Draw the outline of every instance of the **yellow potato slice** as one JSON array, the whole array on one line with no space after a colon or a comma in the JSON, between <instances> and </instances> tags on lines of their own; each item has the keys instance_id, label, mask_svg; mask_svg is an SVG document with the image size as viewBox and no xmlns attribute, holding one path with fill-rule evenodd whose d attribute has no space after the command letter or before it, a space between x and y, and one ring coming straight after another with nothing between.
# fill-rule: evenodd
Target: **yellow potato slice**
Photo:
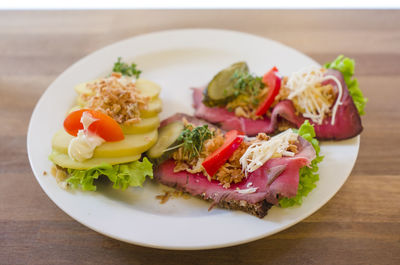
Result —
<instances>
[{"instance_id":1,"label":"yellow potato slice","mask_svg":"<svg viewBox=\"0 0 400 265\"><path fill-rule=\"evenodd\" d=\"M142 95L150 97L152 99L154 99L158 97L160 93L161 89L161 87L157 84L151 81L144 79L138 79L135 84L136 88L140 91ZM75 86L75 91L79 94L92 95L93 91L87 88L87 84L90 83L96 82L97 80L81 83Z\"/></svg>"},{"instance_id":2,"label":"yellow potato slice","mask_svg":"<svg viewBox=\"0 0 400 265\"><path fill-rule=\"evenodd\" d=\"M139 134L144 133L155 130L159 127L160 121L159 117L158 116L154 116L154 117L142 119L140 122L132 125L121 125L124 134L130 135L131 134Z\"/></svg>"},{"instance_id":3,"label":"yellow potato slice","mask_svg":"<svg viewBox=\"0 0 400 265\"><path fill-rule=\"evenodd\" d=\"M161 99L157 98L155 98L149 102L148 108L144 110L141 110L140 118L148 118L156 116L156 115L162 111L162 103ZM72 108L71 109L68 113L77 110L84 108L84 107L86 103L81 99L83 98L79 97L77 99L77 105Z\"/></svg>"},{"instance_id":4,"label":"yellow potato slice","mask_svg":"<svg viewBox=\"0 0 400 265\"><path fill-rule=\"evenodd\" d=\"M73 106L68 112L67 115L75 111L82 109L82 106L76 105L77 106Z\"/></svg>"},{"instance_id":5,"label":"yellow potato slice","mask_svg":"<svg viewBox=\"0 0 400 265\"><path fill-rule=\"evenodd\" d=\"M148 107L147 109L143 110L141 110L140 117L143 118L147 118L156 116L156 115L162 111L162 103L161 99L157 98L156 98L149 102Z\"/></svg>"},{"instance_id":6,"label":"yellow potato slice","mask_svg":"<svg viewBox=\"0 0 400 265\"><path fill-rule=\"evenodd\" d=\"M87 88L87 84L93 83L97 81L98 80L94 80L92 81L81 83L79 84L74 87L75 91L79 94L89 95L93 94L93 91Z\"/></svg>"},{"instance_id":7,"label":"yellow potato slice","mask_svg":"<svg viewBox=\"0 0 400 265\"><path fill-rule=\"evenodd\" d=\"M81 107L79 108L84 108L87 102L88 101L86 101L82 98L82 94L79 94L76 101L77 106Z\"/></svg>"},{"instance_id":8,"label":"yellow potato slice","mask_svg":"<svg viewBox=\"0 0 400 265\"><path fill-rule=\"evenodd\" d=\"M158 135L157 130L154 130L149 132L141 134L135 134L125 135L125 139L121 141L115 142L106 142L96 148L94 152L93 158L97 158L118 157L138 155L144 152L150 148L155 144ZM69 134L63 129L55 134L52 140L52 149L60 153L67 154L69 144L73 136Z\"/></svg>"},{"instance_id":9,"label":"yellow potato slice","mask_svg":"<svg viewBox=\"0 0 400 265\"><path fill-rule=\"evenodd\" d=\"M162 109L162 101L158 97L161 89L158 85L151 81L142 79L138 79L136 82L136 86L139 91L141 91L142 95L150 97L151 101L150 101L147 109L141 111L141 117L144 118L152 117L158 114ZM82 83L75 86L75 89L78 94L77 101L77 105L83 107L85 106L86 102L81 95L90 95L94 92L87 88L87 84L95 82L96 80L88 82Z\"/></svg>"},{"instance_id":10,"label":"yellow potato slice","mask_svg":"<svg viewBox=\"0 0 400 265\"><path fill-rule=\"evenodd\" d=\"M132 125L121 125L122 131L123 129L124 134L140 134L152 131L158 128L160 123L160 120L158 116L154 115L153 116L146 118L142 118L140 122ZM68 114L74 111L81 109L82 107L78 106L74 106L69 110ZM151 110L154 111L156 110Z\"/></svg>"},{"instance_id":11,"label":"yellow potato slice","mask_svg":"<svg viewBox=\"0 0 400 265\"><path fill-rule=\"evenodd\" d=\"M143 96L151 97L150 98L150 99L154 99L158 97L160 93L161 89L161 87L155 83L151 81L144 79L138 79L135 84L136 88L140 91Z\"/></svg>"},{"instance_id":12,"label":"yellow potato slice","mask_svg":"<svg viewBox=\"0 0 400 265\"><path fill-rule=\"evenodd\" d=\"M97 158L93 158L86 160L82 162L76 161L72 159L66 154L57 152L58 151L53 151L49 157L52 162L57 165L64 168L79 169L89 169L93 167L99 166L102 164L108 164L112 165L131 162L138 160L141 156L140 154L138 155L118 157Z\"/></svg>"}]
</instances>

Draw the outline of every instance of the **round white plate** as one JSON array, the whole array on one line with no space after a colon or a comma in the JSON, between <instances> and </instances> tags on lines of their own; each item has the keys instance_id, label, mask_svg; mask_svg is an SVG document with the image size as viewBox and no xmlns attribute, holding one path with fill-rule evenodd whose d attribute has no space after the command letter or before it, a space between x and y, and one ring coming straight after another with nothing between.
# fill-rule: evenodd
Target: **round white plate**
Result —
<instances>
[{"instance_id":1,"label":"round white plate","mask_svg":"<svg viewBox=\"0 0 400 265\"><path fill-rule=\"evenodd\" d=\"M284 74L288 74L301 68L312 65L318 65L315 61L293 49L271 40L243 33L221 30L191 29L159 32L139 36L119 42L93 53L77 62L60 75L49 87L39 101L32 115L28 131L27 144L30 163L37 180L45 192L55 204L77 221L98 232L116 239L144 246L169 249L202 249L224 247L252 241L278 232L295 224L312 214L327 202L341 187L349 175L357 157L359 145L359 137L344 141L322 144L321 153L326 157L320 166L320 179L316 188L305 199L302 206L284 209L273 207L263 220L242 212L219 209L207 210L210 204L195 198L186 199L182 198L171 199L165 204L161 205L155 197L167 189L150 181L146 182L143 188L131 188L125 191L115 190L106 185L100 187L97 192L68 191L61 189L50 174L44 175L44 171L49 172L52 165L48 159L51 149L51 139L54 133L61 128L67 110L72 106L76 96L73 88L76 84L109 74L117 57L122 56L124 61L136 63L143 72L142 76L163 86L161 96L164 105L161 118L165 118L177 112L193 113L190 87L203 86L221 69L235 62L242 60L247 61L252 72L260 75L275 65Z\"/></svg>"}]
</instances>

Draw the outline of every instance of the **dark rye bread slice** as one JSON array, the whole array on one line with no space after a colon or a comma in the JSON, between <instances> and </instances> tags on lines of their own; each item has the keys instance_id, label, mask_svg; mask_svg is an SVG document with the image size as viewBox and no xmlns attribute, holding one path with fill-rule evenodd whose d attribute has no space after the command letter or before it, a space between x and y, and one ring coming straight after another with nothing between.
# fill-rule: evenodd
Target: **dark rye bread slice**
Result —
<instances>
[{"instance_id":1,"label":"dark rye bread slice","mask_svg":"<svg viewBox=\"0 0 400 265\"><path fill-rule=\"evenodd\" d=\"M219 207L228 209L233 210L238 210L251 214L260 218L262 218L266 216L268 211L273 205L273 204L268 203L265 199L261 201L256 203L247 203L249 202L243 200L239 201L231 200L230 201L222 200L217 204Z\"/></svg>"}]
</instances>

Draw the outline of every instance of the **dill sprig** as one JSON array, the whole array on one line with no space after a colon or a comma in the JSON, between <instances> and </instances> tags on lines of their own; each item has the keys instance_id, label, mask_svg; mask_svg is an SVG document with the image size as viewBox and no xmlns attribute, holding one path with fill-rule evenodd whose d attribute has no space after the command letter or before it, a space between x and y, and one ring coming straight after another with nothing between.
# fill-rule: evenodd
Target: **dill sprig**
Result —
<instances>
[{"instance_id":1,"label":"dill sprig","mask_svg":"<svg viewBox=\"0 0 400 265\"><path fill-rule=\"evenodd\" d=\"M231 80L232 79L234 83L233 87L235 92L233 94L236 98L240 95L248 96L251 100L252 105L258 105L259 103L259 99L257 98L261 91L265 86L263 82L262 81L262 77L256 76L248 72L240 71L236 70L232 76Z\"/></svg>"},{"instance_id":2,"label":"dill sprig","mask_svg":"<svg viewBox=\"0 0 400 265\"><path fill-rule=\"evenodd\" d=\"M192 124L187 124L182 132L178 138L178 140L183 142L178 146L183 147L184 155L190 159L199 156L201 152L203 147L203 143L208 139L213 138L214 134L208 127L208 125L199 126L194 128Z\"/></svg>"},{"instance_id":3,"label":"dill sprig","mask_svg":"<svg viewBox=\"0 0 400 265\"><path fill-rule=\"evenodd\" d=\"M133 63L130 66L126 63L124 63L120 60L123 58L119 57L118 56L118 61L114 63L113 72L118 72L122 74L122 75L131 76L135 76L136 79L138 79L142 71L137 69L137 65Z\"/></svg>"}]
</instances>

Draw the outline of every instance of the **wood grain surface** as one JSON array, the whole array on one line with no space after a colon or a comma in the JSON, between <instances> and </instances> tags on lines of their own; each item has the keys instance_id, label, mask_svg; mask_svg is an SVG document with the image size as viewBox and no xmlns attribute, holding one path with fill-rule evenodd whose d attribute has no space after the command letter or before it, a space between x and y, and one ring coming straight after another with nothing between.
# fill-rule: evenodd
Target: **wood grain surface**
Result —
<instances>
[{"instance_id":1,"label":"wood grain surface","mask_svg":"<svg viewBox=\"0 0 400 265\"><path fill-rule=\"evenodd\" d=\"M164 11L155 10L151 11L40 11L0 12L0 244L0 264L257 264L400 264L400 11L263 11L259 10L241 11ZM343 53L357 61L356 73L362 89L369 100L363 120L364 129L358 159L349 179L335 197L313 215L293 227L272 236L246 244L222 249L195 251L173 251L152 249L128 244L108 238L89 229L73 220L53 204L40 188L34 177L28 162L26 147L27 126L33 109L38 99L52 81L69 66L82 57L104 46L122 39L149 32L177 28L221 28L241 31L271 38L290 46L310 56L322 64Z\"/></svg>"}]
</instances>

